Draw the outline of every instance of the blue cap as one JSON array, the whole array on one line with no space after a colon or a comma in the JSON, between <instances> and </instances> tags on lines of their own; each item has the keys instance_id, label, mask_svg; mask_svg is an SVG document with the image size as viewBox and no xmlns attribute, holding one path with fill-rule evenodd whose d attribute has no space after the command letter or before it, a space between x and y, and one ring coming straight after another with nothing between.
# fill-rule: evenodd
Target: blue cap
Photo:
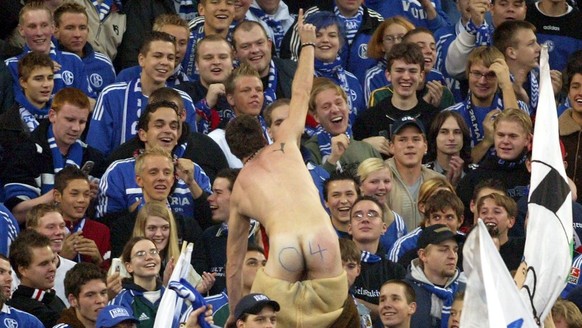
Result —
<instances>
[{"instance_id":1,"label":"blue cap","mask_svg":"<svg viewBox=\"0 0 582 328\"><path fill-rule=\"evenodd\" d=\"M129 320L137 324L140 322L132 315L132 311L124 307L117 305L108 305L101 310L97 318L96 324L96 328L110 328L124 321Z\"/></svg>"},{"instance_id":2,"label":"blue cap","mask_svg":"<svg viewBox=\"0 0 582 328\"><path fill-rule=\"evenodd\" d=\"M256 314L260 313L265 306L271 306L275 311L279 311L280 307L277 302L272 300L267 296L263 294L257 293L252 293L245 296L240 300L235 309L234 313L235 321L241 318L243 314Z\"/></svg>"}]
</instances>

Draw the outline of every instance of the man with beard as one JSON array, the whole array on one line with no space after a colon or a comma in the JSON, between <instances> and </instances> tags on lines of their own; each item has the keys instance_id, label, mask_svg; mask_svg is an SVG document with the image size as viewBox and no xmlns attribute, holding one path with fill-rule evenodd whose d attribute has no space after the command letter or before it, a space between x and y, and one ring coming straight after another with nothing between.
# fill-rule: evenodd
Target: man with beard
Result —
<instances>
[{"instance_id":1,"label":"man with beard","mask_svg":"<svg viewBox=\"0 0 582 328\"><path fill-rule=\"evenodd\" d=\"M460 280L460 273L457 267L459 244L458 245L459 236L451 231L446 225L437 224L425 228L418 241L418 259L413 260L405 280L410 283L416 294L416 301L417 307L411 321L411 327L429 327L436 328L441 327L441 321L447 324L450 314L450 308L456 293L464 289L465 282Z\"/></svg>"}]
</instances>

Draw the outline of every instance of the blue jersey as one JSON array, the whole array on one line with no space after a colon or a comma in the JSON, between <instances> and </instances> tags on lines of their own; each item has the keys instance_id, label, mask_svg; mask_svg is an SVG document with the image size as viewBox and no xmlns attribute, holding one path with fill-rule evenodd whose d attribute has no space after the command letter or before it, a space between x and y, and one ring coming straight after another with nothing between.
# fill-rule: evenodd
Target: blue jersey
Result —
<instances>
[{"instance_id":1,"label":"blue jersey","mask_svg":"<svg viewBox=\"0 0 582 328\"><path fill-rule=\"evenodd\" d=\"M94 51L91 45L87 43L84 49L85 55L82 59L85 66L85 70L88 77L88 80L92 90L98 96L105 87L115 82L116 74L111 60L104 54Z\"/></svg>"},{"instance_id":2,"label":"blue jersey","mask_svg":"<svg viewBox=\"0 0 582 328\"><path fill-rule=\"evenodd\" d=\"M137 134L137 124L142 111L147 105L148 101L148 97L142 94L140 78L125 82L115 83L105 88L98 98L92 117L87 136L87 143L101 151L108 156L116 147L129 140ZM196 131L196 116L194 106L189 95L182 91L178 90L184 102L184 106L186 111L186 123L188 123L192 131Z\"/></svg>"},{"instance_id":3,"label":"blue jersey","mask_svg":"<svg viewBox=\"0 0 582 328\"><path fill-rule=\"evenodd\" d=\"M394 243L388 254L388 259L391 261L396 262L409 251L417 248L417 242L419 237L422 232L422 227L418 227L409 233L402 237L397 240Z\"/></svg>"},{"instance_id":4,"label":"blue jersey","mask_svg":"<svg viewBox=\"0 0 582 328\"><path fill-rule=\"evenodd\" d=\"M450 25L447 14L442 10L441 1L437 0L431 1L437 12L437 17L432 20L428 20L426 12L419 1L415 0L366 0L366 5L380 14L384 19L396 16L403 16L408 20L416 27L425 27L433 32L446 25Z\"/></svg>"},{"instance_id":5,"label":"blue jersey","mask_svg":"<svg viewBox=\"0 0 582 328\"><path fill-rule=\"evenodd\" d=\"M5 304L0 311L0 326L10 328L44 328L44 324L38 319L32 315L28 313L14 308Z\"/></svg>"},{"instance_id":6,"label":"blue jersey","mask_svg":"<svg viewBox=\"0 0 582 328\"><path fill-rule=\"evenodd\" d=\"M130 158L115 161L108 167L99 184L99 194L97 200L97 217L101 217L106 214L124 211L143 198L142 190L137 184L135 180L135 158ZM194 199L188 187L183 180L179 179L173 192L169 197L170 206L174 212L190 218L196 218L194 208ZM211 187L210 180L204 171L194 162L194 179L203 191L211 194Z\"/></svg>"},{"instance_id":7,"label":"blue jersey","mask_svg":"<svg viewBox=\"0 0 582 328\"><path fill-rule=\"evenodd\" d=\"M575 256L573 260L572 266L569 274L567 278L567 282L566 286L562 292L560 296L565 299L566 299L571 291L576 287L582 284L582 280L580 276L582 267L582 254L578 254L580 255Z\"/></svg>"},{"instance_id":8,"label":"blue jersey","mask_svg":"<svg viewBox=\"0 0 582 328\"><path fill-rule=\"evenodd\" d=\"M62 67L54 75L54 85L52 93L55 94L60 90L67 87L74 87L81 90L87 95L94 98L95 96L89 85L88 78L85 68L85 66L80 58L75 54L57 49L54 43L52 43L49 55L53 61L57 62ZM23 53L15 57L11 57L5 61L12 75L14 83L14 89L15 95L24 94L19 83L18 68L18 61L25 55L30 52L30 48L25 45Z\"/></svg>"},{"instance_id":9,"label":"blue jersey","mask_svg":"<svg viewBox=\"0 0 582 328\"><path fill-rule=\"evenodd\" d=\"M10 211L2 204L0 204L0 253L8 257L9 248L11 244L15 239L19 232L19 226L17 221Z\"/></svg>"},{"instance_id":10,"label":"blue jersey","mask_svg":"<svg viewBox=\"0 0 582 328\"><path fill-rule=\"evenodd\" d=\"M380 241L383 245L384 249L390 250L397 240L401 238L407 234L407 230L405 222L399 214L393 211L392 212L394 216L394 221L390 225L385 233L381 236Z\"/></svg>"},{"instance_id":11,"label":"blue jersey","mask_svg":"<svg viewBox=\"0 0 582 328\"><path fill-rule=\"evenodd\" d=\"M123 69L117 76L115 82L130 82L131 80L139 78L142 70L140 66L138 65ZM166 84L169 87L174 87L184 82L188 82L190 80L183 70L181 65L174 70L172 75L167 79Z\"/></svg>"}]
</instances>

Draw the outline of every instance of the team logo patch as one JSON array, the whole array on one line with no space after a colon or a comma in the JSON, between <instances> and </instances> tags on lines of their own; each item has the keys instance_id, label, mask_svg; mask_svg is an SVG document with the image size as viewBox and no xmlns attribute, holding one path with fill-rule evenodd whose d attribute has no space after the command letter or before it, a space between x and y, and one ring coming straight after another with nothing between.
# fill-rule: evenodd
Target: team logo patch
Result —
<instances>
[{"instance_id":1,"label":"team logo patch","mask_svg":"<svg viewBox=\"0 0 582 328\"><path fill-rule=\"evenodd\" d=\"M61 75L63 82L67 85L72 85L74 81L74 76L72 72L67 70L68 71L63 71Z\"/></svg>"},{"instance_id":2,"label":"team logo patch","mask_svg":"<svg viewBox=\"0 0 582 328\"><path fill-rule=\"evenodd\" d=\"M96 73L94 73L89 76L91 85L97 87L97 88L101 87L103 83L103 79L102 76Z\"/></svg>"},{"instance_id":3,"label":"team logo patch","mask_svg":"<svg viewBox=\"0 0 582 328\"><path fill-rule=\"evenodd\" d=\"M577 284L580 276L580 269L578 268L572 268L570 273L568 277L568 283L573 284Z\"/></svg>"},{"instance_id":4,"label":"team logo patch","mask_svg":"<svg viewBox=\"0 0 582 328\"><path fill-rule=\"evenodd\" d=\"M361 44L358 49L358 56L363 59L367 59L368 58L367 53L367 44Z\"/></svg>"},{"instance_id":5,"label":"team logo patch","mask_svg":"<svg viewBox=\"0 0 582 328\"><path fill-rule=\"evenodd\" d=\"M552 52L554 50L555 46L553 41L551 40L546 40L548 41L544 42L544 45L548 47L548 52Z\"/></svg>"},{"instance_id":6,"label":"team logo patch","mask_svg":"<svg viewBox=\"0 0 582 328\"><path fill-rule=\"evenodd\" d=\"M10 318L6 318L5 320L4 318L4 323L5 327L10 328L17 328L18 326L18 322L14 319Z\"/></svg>"}]
</instances>

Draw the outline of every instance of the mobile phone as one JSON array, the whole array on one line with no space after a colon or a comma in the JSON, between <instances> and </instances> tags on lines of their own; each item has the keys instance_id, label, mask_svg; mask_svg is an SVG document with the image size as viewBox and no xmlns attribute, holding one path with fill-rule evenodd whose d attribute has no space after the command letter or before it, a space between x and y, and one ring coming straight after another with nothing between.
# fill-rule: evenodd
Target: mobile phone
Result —
<instances>
[{"instance_id":1,"label":"mobile phone","mask_svg":"<svg viewBox=\"0 0 582 328\"><path fill-rule=\"evenodd\" d=\"M85 175L89 175L93 168L95 163L92 161L86 161L82 167L81 170Z\"/></svg>"}]
</instances>

